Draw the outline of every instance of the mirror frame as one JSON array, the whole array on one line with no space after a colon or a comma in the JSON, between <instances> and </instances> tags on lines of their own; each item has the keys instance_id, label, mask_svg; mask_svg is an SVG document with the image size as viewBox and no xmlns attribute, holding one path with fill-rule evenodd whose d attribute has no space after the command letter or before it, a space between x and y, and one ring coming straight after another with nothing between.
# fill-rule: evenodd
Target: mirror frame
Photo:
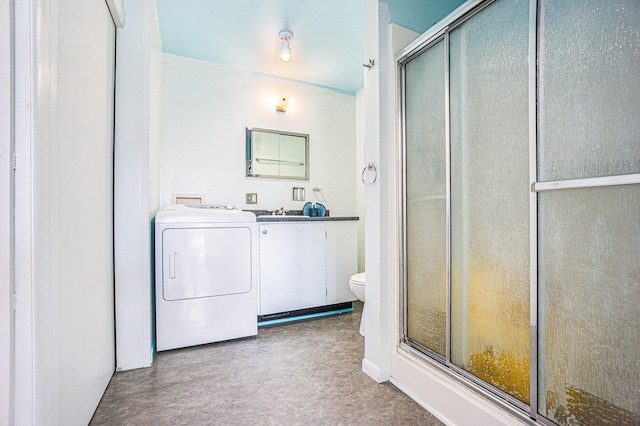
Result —
<instances>
[{"instance_id":1,"label":"mirror frame","mask_svg":"<svg viewBox=\"0 0 640 426\"><path fill-rule=\"evenodd\" d=\"M246 177L259 178L273 178L280 179L303 180L309 180L309 135L307 134L297 133L285 131L273 130L251 127L246 127ZM257 174L253 172L253 156L252 137L255 132L268 133L287 136L303 137L305 141L305 176L300 176L276 175Z\"/></svg>"}]
</instances>

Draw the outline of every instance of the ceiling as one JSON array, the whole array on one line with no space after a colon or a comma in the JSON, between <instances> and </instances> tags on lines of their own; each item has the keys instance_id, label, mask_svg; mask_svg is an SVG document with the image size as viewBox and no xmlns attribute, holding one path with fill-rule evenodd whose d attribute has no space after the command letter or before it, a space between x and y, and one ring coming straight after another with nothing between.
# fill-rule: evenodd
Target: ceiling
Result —
<instances>
[{"instance_id":1,"label":"ceiling","mask_svg":"<svg viewBox=\"0 0 640 426\"><path fill-rule=\"evenodd\" d=\"M363 88L363 0L157 0L158 17L164 52L200 60L311 83L352 94ZM294 33L291 41L292 59L286 63L279 60L281 43L277 34L285 28Z\"/></svg>"},{"instance_id":2,"label":"ceiling","mask_svg":"<svg viewBox=\"0 0 640 426\"><path fill-rule=\"evenodd\" d=\"M363 87L363 64L367 59L363 57L364 35L364 0L156 0L160 30L164 52L176 55L300 81L331 88L337 91L354 94ZM463 0L381 0L380 5L389 11L390 21L419 33L425 31L465 1ZM281 44L277 34L285 28L294 34L291 41L292 59L286 63L279 60L279 52Z\"/></svg>"}]
</instances>

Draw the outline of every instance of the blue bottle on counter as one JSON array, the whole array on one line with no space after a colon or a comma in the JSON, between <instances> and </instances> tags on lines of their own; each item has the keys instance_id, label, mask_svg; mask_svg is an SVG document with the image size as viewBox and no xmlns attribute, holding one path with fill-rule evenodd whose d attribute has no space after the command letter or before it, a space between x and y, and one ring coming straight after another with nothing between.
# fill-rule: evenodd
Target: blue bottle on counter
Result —
<instances>
[{"instance_id":1,"label":"blue bottle on counter","mask_svg":"<svg viewBox=\"0 0 640 426\"><path fill-rule=\"evenodd\" d=\"M312 204L311 202L307 202L304 206L302 211L304 216L311 216L311 212Z\"/></svg>"}]
</instances>

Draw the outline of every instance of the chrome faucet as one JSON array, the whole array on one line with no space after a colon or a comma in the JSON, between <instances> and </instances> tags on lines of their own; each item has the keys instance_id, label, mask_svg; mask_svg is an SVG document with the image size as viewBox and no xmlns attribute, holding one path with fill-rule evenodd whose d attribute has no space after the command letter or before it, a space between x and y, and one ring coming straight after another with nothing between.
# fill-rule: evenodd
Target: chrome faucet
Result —
<instances>
[{"instance_id":1,"label":"chrome faucet","mask_svg":"<svg viewBox=\"0 0 640 426\"><path fill-rule=\"evenodd\" d=\"M285 216L288 211L284 209L284 207L279 208L281 209L275 209L277 210L270 211L271 215L276 216L278 215Z\"/></svg>"}]
</instances>

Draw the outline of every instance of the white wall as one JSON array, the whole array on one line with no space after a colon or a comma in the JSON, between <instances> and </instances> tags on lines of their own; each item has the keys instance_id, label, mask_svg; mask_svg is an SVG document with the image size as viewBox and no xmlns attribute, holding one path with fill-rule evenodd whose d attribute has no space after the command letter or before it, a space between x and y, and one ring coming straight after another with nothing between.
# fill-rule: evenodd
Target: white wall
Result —
<instances>
[{"instance_id":1,"label":"white wall","mask_svg":"<svg viewBox=\"0 0 640 426\"><path fill-rule=\"evenodd\" d=\"M160 210L159 189L159 171L161 132L162 106L163 59L162 44L157 15L157 9L153 0L151 27L152 46L151 51L149 81L150 88L149 97L150 108L149 113L149 132L148 185L148 219L147 224L150 228L149 238L150 242L149 261L148 266L151 280L150 285L153 290L155 286L155 228L155 215ZM155 308L154 291L152 290L144 296L150 297L151 333L151 341L155 343ZM145 325L146 331L146 321L142 321ZM131 306L132 312L135 307Z\"/></svg>"},{"instance_id":2,"label":"white wall","mask_svg":"<svg viewBox=\"0 0 640 426\"><path fill-rule=\"evenodd\" d=\"M165 54L163 84L162 137L160 153L160 207L170 204L172 193L204 193L209 204L232 204L247 209L302 209L304 202L291 202L292 186L300 186L306 188L306 201L322 202L334 215L356 215L356 189L353 177L356 164L356 97L321 87L171 55ZM310 181L252 178L245 177L245 127L255 127L310 134ZM295 106L282 115L266 105L265 98L272 93L295 98ZM258 205L245 205L246 192L258 192ZM318 193L312 191L313 186L323 190Z\"/></svg>"},{"instance_id":3,"label":"white wall","mask_svg":"<svg viewBox=\"0 0 640 426\"><path fill-rule=\"evenodd\" d=\"M113 79L115 39L115 28L105 2L35 0L29 4L30 8L16 2L16 151L20 159L16 171L16 214L15 283L17 299L16 316L15 424L86 424L90 419L114 370L112 205Z\"/></svg>"},{"instance_id":4,"label":"white wall","mask_svg":"<svg viewBox=\"0 0 640 426\"><path fill-rule=\"evenodd\" d=\"M364 90L360 90L356 95L356 163L355 178L356 188L357 214L360 219L358 223L358 272L365 272L365 211L364 184L362 180L362 172L365 166L364 149Z\"/></svg>"},{"instance_id":5,"label":"white wall","mask_svg":"<svg viewBox=\"0 0 640 426\"><path fill-rule=\"evenodd\" d=\"M386 136L387 118L382 108L386 109L385 74L387 67L386 42L386 26L380 22L389 22L387 3L380 3L376 0L364 0L365 25L364 30L365 43L363 63L367 63L369 59L374 59L375 66L364 70L364 96L366 100L364 107L364 150L365 164L373 163L377 170L377 178L375 182L365 185L365 236L366 244L365 261L366 279L365 328L365 357L363 361L363 370L375 380L379 382L388 380L390 376L390 344L389 337L391 323L388 314L389 299L388 294L388 283L382 276L382 265L390 261L381 249L382 233L381 226L387 226L380 220L387 207L381 204L383 178L384 168L388 165L382 163L381 141Z\"/></svg>"},{"instance_id":6,"label":"white wall","mask_svg":"<svg viewBox=\"0 0 640 426\"><path fill-rule=\"evenodd\" d=\"M127 0L126 5L126 26L118 30L117 47L115 155L115 237L116 355L117 370L125 370L150 366L153 358L153 285L152 220L158 208L158 172L157 165L159 138L162 66L155 0Z\"/></svg>"},{"instance_id":7,"label":"white wall","mask_svg":"<svg viewBox=\"0 0 640 426\"><path fill-rule=\"evenodd\" d=\"M159 160L161 136L163 68L164 55L162 51L162 43L158 24L157 11L155 4L155 0L153 0L151 23L151 43L149 79L149 102L150 106L149 111L149 165L148 216L151 223L159 209Z\"/></svg>"}]
</instances>

